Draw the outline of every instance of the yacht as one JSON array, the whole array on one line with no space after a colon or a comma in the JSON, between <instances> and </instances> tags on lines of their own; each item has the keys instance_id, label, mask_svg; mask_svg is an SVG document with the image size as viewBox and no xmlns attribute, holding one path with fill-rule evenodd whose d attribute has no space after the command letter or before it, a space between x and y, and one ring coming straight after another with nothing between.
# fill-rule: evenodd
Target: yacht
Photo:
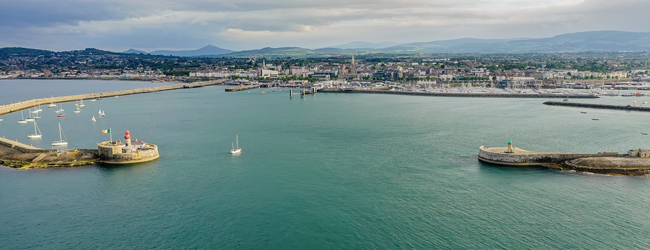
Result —
<instances>
[{"instance_id":1,"label":"yacht","mask_svg":"<svg viewBox=\"0 0 650 250\"><path fill-rule=\"evenodd\" d=\"M67 138L66 139L65 137L65 135L62 131L62 129L60 123L59 124L60 139L59 141L55 141L50 145L55 146L64 146L68 145ZM65 140L64 141L64 137L65 139Z\"/></svg>"},{"instance_id":2,"label":"yacht","mask_svg":"<svg viewBox=\"0 0 650 250\"><path fill-rule=\"evenodd\" d=\"M236 135L236 144L237 142L236 148L234 144L232 144L232 150L231 148L230 153L234 155L237 154L241 153L242 149L240 147L239 149L238 142L238 135Z\"/></svg>"},{"instance_id":3,"label":"yacht","mask_svg":"<svg viewBox=\"0 0 650 250\"><path fill-rule=\"evenodd\" d=\"M29 137L27 138L32 139L38 139L42 138L42 135L40 129L38 127L36 122L34 122L34 125L35 133L27 136Z\"/></svg>"},{"instance_id":4,"label":"yacht","mask_svg":"<svg viewBox=\"0 0 650 250\"><path fill-rule=\"evenodd\" d=\"M32 117L31 112L28 114L30 114L30 118L25 119L25 121L30 122L34 122L35 120L36 119Z\"/></svg>"},{"instance_id":5,"label":"yacht","mask_svg":"<svg viewBox=\"0 0 650 250\"><path fill-rule=\"evenodd\" d=\"M21 115L22 119L18 121L17 122L17 123L21 124L25 124L28 122L24 119L24 115L22 109L21 111Z\"/></svg>"}]
</instances>

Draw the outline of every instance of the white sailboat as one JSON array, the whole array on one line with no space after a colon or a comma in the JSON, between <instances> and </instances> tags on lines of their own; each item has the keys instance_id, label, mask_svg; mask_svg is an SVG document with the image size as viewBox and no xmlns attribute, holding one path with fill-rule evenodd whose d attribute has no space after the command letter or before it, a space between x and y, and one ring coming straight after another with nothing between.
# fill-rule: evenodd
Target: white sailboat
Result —
<instances>
[{"instance_id":1,"label":"white sailboat","mask_svg":"<svg viewBox=\"0 0 650 250\"><path fill-rule=\"evenodd\" d=\"M80 102L78 106L81 108L84 108L86 106L83 104L83 100L84 99L80 100Z\"/></svg>"},{"instance_id":2,"label":"white sailboat","mask_svg":"<svg viewBox=\"0 0 650 250\"><path fill-rule=\"evenodd\" d=\"M99 114L101 117L102 112L101 108L98 112L98 116Z\"/></svg>"},{"instance_id":3,"label":"white sailboat","mask_svg":"<svg viewBox=\"0 0 650 250\"><path fill-rule=\"evenodd\" d=\"M59 122L60 139L59 141L55 141L50 145L55 146L64 146L68 145L67 138L65 140L62 138L65 138L65 134L62 131L62 129L60 124Z\"/></svg>"},{"instance_id":4,"label":"white sailboat","mask_svg":"<svg viewBox=\"0 0 650 250\"><path fill-rule=\"evenodd\" d=\"M35 133L27 136L29 137L27 138L32 139L38 139L42 138L42 135L40 129L38 127L36 122L34 122L34 125Z\"/></svg>"},{"instance_id":5,"label":"white sailboat","mask_svg":"<svg viewBox=\"0 0 650 250\"><path fill-rule=\"evenodd\" d=\"M29 112L30 116L30 118L25 119L25 121L32 122L36 121L35 120L32 116L32 114L33 113ZM30 110L31 112L31 109Z\"/></svg>"},{"instance_id":6,"label":"white sailboat","mask_svg":"<svg viewBox=\"0 0 650 250\"><path fill-rule=\"evenodd\" d=\"M17 123L21 124L25 124L28 122L24 119L24 115L22 109L21 111L21 115L22 119L18 121L17 122Z\"/></svg>"},{"instance_id":7,"label":"white sailboat","mask_svg":"<svg viewBox=\"0 0 650 250\"><path fill-rule=\"evenodd\" d=\"M94 116L93 116L91 120L92 122L96 122L96 120Z\"/></svg>"},{"instance_id":8,"label":"white sailboat","mask_svg":"<svg viewBox=\"0 0 650 250\"><path fill-rule=\"evenodd\" d=\"M234 155L234 154L238 154L241 153L242 149L240 147L239 149L238 142L238 135L236 135L236 139L237 147L235 147L233 143L232 148L233 149L229 152Z\"/></svg>"},{"instance_id":9,"label":"white sailboat","mask_svg":"<svg viewBox=\"0 0 650 250\"><path fill-rule=\"evenodd\" d=\"M60 107L57 111L54 112L57 113L61 113L65 110L61 107L63 106L61 104Z\"/></svg>"},{"instance_id":10,"label":"white sailboat","mask_svg":"<svg viewBox=\"0 0 650 250\"><path fill-rule=\"evenodd\" d=\"M51 96L52 100L50 104L49 103L48 108L56 107L58 105L54 104L53 99L53 95L52 98Z\"/></svg>"},{"instance_id":11,"label":"white sailboat","mask_svg":"<svg viewBox=\"0 0 650 250\"><path fill-rule=\"evenodd\" d=\"M103 111L102 110L101 116L105 116L105 112Z\"/></svg>"}]
</instances>

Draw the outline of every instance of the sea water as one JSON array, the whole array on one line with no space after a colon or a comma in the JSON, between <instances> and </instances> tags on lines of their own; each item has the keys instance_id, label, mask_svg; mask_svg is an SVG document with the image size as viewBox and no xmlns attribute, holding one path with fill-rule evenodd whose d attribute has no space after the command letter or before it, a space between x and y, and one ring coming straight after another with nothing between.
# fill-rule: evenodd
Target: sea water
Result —
<instances>
[{"instance_id":1,"label":"sea water","mask_svg":"<svg viewBox=\"0 0 650 250\"><path fill-rule=\"evenodd\" d=\"M58 122L62 127L70 143L68 148L96 148L96 143L110 138L100 130L111 128L113 140L122 139L127 129L134 138L158 145L161 157L157 161L125 166L103 165L58 169L18 170L0 167L0 249L138 249L155 248L176 249L191 248L214 249L306 249L565 248L607 249L650 248L650 183L647 177L625 177L572 173L538 167L508 167L484 164L477 161L478 146L505 146L511 138L516 147L529 150L579 152L619 151L650 147L647 123L650 113L607 110L591 110L541 105L544 99L462 98L366 94L325 93L289 98L288 90L271 92L266 89L225 93L223 87L215 86L108 98L94 102L85 102L86 108L79 114L72 113L74 103L65 103L66 118L57 118L52 109L45 108L38 123L44 137L40 140L28 140L26 136L34 130L32 124L18 125L19 112L1 116L0 135L45 148L58 138ZM242 154L234 157L228 153L237 134ZM597 100L606 103L632 102L622 97ZM97 117L98 109L105 110L106 117ZM98 122L89 121L94 114Z\"/></svg>"}]
</instances>

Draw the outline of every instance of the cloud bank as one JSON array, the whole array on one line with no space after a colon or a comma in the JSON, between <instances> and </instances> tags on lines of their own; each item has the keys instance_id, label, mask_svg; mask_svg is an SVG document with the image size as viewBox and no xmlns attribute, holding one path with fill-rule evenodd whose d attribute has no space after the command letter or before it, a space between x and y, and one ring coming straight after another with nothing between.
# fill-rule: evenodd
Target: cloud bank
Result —
<instances>
[{"instance_id":1,"label":"cloud bank","mask_svg":"<svg viewBox=\"0 0 650 250\"><path fill-rule=\"evenodd\" d=\"M563 33L596 30L650 31L645 16L645 10L650 9L650 0L621 0L617 1L595 0L347 0L311 1L287 0L264 1L260 0L187 0L183 1L161 0L56 0L0 0L3 12L0 18L0 46L17 46L59 50L81 49L91 47L118 51L133 48L146 50L163 49L193 49L209 44L234 50L293 46L315 48L355 41L371 41L416 42L469 37L488 38L546 37Z\"/></svg>"}]
</instances>

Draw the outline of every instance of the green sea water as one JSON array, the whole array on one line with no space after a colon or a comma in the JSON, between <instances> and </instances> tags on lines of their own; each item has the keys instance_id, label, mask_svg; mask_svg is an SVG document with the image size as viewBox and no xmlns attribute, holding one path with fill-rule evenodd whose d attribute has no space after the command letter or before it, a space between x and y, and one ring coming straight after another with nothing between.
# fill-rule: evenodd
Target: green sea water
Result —
<instances>
[{"instance_id":1,"label":"green sea water","mask_svg":"<svg viewBox=\"0 0 650 250\"><path fill-rule=\"evenodd\" d=\"M26 139L34 126L17 124L20 112L1 116L0 135L45 148L58 137L58 122L62 125L72 148L96 148L96 143L109 137L100 130L112 128L114 140L128 129L134 138L159 145L161 158L152 162L126 166L103 165L73 168L21 171L0 167L0 249L414 249L559 248L604 249L650 248L650 183L647 177L627 177L572 173L536 167L504 167L477 162L478 146L505 146L510 138L517 147L530 150L582 152L623 151L635 148L650 148L650 137L640 133L650 131L648 113L545 106L542 99L460 98L388 95L323 93L290 99L287 90L262 94L267 88L226 94L223 87L206 87L111 98L87 103L83 112L74 115L72 102L64 104L67 117L58 119L51 109L45 109L38 122L44 137L39 142ZM239 157L228 153L236 134L244 151ZM631 102L621 96L597 100L604 103ZM98 109L105 110L106 118L97 117ZM98 120L95 124L89 121L94 114Z\"/></svg>"}]
</instances>

